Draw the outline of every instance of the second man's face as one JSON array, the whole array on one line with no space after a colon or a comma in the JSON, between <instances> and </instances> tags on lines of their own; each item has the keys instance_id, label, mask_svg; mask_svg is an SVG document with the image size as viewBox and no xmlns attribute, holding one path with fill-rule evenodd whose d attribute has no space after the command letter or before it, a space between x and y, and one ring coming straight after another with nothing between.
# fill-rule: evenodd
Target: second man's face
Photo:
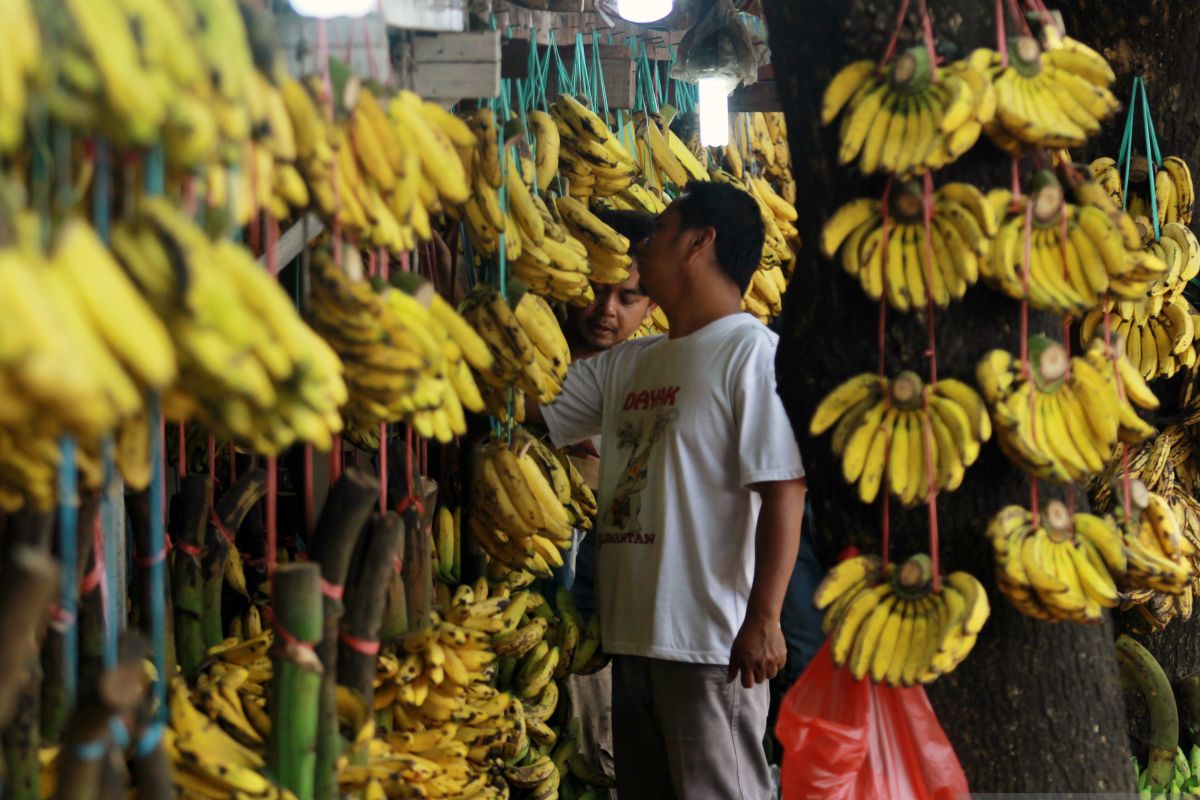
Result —
<instances>
[{"instance_id":1,"label":"second man's face","mask_svg":"<svg viewBox=\"0 0 1200 800\"><path fill-rule=\"evenodd\" d=\"M622 283L613 285L593 284L595 301L581 310L578 316L578 328L580 337L591 346L601 350L607 349L626 340L638 329L650 307L650 299L639 289L639 273L636 260L630 268L629 278Z\"/></svg>"}]
</instances>

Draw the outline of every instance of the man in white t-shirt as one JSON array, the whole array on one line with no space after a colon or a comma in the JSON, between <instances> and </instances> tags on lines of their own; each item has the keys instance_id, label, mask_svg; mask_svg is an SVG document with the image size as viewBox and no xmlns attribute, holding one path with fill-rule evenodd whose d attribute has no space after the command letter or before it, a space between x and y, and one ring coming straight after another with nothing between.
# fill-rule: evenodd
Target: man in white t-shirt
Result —
<instances>
[{"instance_id":1,"label":"man in white t-shirt","mask_svg":"<svg viewBox=\"0 0 1200 800\"><path fill-rule=\"evenodd\" d=\"M619 795L624 800L766 799L771 788L763 745L768 707L768 681L783 665L787 653L779 622L783 599L796 558L804 503L804 473L795 438L775 388L774 359L778 337L740 309L740 300L757 265L763 242L762 222L753 199L733 186L695 182L659 217L654 234L638 253L642 286L670 320L670 335L637 339L573 365L558 401L541 409L555 445L564 446L601 434L599 511L594 530L598 549L597 593L604 649L613 656L614 744Z\"/></svg>"}]
</instances>

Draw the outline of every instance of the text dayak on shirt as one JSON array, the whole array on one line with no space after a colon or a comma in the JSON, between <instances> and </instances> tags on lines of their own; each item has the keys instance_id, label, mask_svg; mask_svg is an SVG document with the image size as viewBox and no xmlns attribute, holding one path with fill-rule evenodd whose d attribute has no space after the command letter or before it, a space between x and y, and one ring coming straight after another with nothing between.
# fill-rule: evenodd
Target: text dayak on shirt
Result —
<instances>
[{"instance_id":1,"label":"text dayak on shirt","mask_svg":"<svg viewBox=\"0 0 1200 800\"><path fill-rule=\"evenodd\" d=\"M676 397L681 387L675 386L671 387L662 387L650 390L645 390L629 393L625 399L622 410L627 411L632 410L655 409L668 406L674 406Z\"/></svg>"}]
</instances>

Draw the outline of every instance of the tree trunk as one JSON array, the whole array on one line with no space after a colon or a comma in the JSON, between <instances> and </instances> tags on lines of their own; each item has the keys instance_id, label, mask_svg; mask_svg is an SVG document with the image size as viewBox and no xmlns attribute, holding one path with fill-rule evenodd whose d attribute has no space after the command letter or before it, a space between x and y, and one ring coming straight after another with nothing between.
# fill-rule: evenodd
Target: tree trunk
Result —
<instances>
[{"instance_id":1,"label":"tree trunk","mask_svg":"<svg viewBox=\"0 0 1200 800\"><path fill-rule=\"evenodd\" d=\"M961 489L939 497L938 514L942 571L967 570L987 586L993 611L972 653L956 671L931 684L929 696L964 768L973 792L1113 792L1132 789L1128 740L1110 622L1093 626L1042 623L1019 614L995 589L991 548L983 533L988 518L1007 503L1029 504L1029 480L991 444L967 474ZM850 375L877 369L877 308L839 266L822 258L817 247L821 225L838 206L860 196L881 196L883 180L837 164L837 125L819 127L821 94L832 75L849 61L883 55L898 4L866 0L766 0L765 5L776 77L787 120L798 194L799 227L804 244L786 297L777 365L778 383L803 453L823 551L832 554L852 543L870 552L880 549L880 505L864 506L844 483L827 437L808 436L808 419L822 397ZM938 374L973 382L976 361L990 348L1018 349L1019 305L979 284L935 318ZM995 47L994 4L983 0L945 0L933 5L935 31L942 54L955 59L980 46ZM909 369L928 374L926 317L888 310L886 344L887 374ZM982 139L964 159L934 177L939 184L952 177L989 189L1009 183L1010 160ZM907 510L892 502L892 561L929 549L929 516L923 507ZM1050 315L1031 314L1030 332L1061 337L1061 323ZM900 40L900 48L916 43L917 18L914 10ZM1042 484L1042 500L1063 494ZM1086 506L1086 494L1077 491L1077 506Z\"/></svg>"}]
</instances>

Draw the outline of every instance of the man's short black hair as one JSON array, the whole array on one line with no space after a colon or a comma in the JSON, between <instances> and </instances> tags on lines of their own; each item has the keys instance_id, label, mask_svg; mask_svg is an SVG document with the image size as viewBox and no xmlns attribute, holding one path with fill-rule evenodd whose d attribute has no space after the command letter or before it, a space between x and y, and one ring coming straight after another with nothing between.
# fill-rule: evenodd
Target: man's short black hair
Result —
<instances>
[{"instance_id":1,"label":"man's short black hair","mask_svg":"<svg viewBox=\"0 0 1200 800\"><path fill-rule=\"evenodd\" d=\"M717 262L725 274L735 283L742 294L746 292L753 274L760 263L765 234L760 210L755 200L745 191L727 183L692 181L670 206L680 214L680 230L712 227L716 233L714 246Z\"/></svg>"},{"instance_id":2,"label":"man's short black hair","mask_svg":"<svg viewBox=\"0 0 1200 800\"><path fill-rule=\"evenodd\" d=\"M643 241L649 238L655 229L655 216L645 211L614 209L599 209L594 213L600 220L628 239L630 243L630 255L636 254L636 247Z\"/></svg>"}]
</instances>

